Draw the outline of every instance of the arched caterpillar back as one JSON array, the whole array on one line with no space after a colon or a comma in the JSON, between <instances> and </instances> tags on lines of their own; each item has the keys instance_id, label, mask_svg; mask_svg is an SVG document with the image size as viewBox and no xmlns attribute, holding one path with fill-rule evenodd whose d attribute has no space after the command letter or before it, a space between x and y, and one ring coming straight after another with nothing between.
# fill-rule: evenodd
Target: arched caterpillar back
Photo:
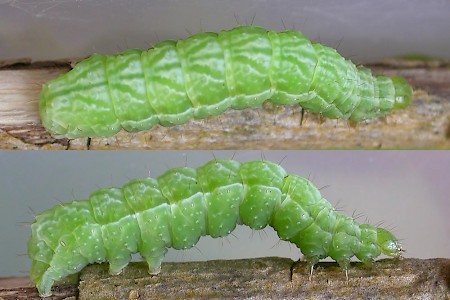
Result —
<instances>
[{"instance_id":1,"label":"arched caterpillar back","mask_svg":"<svg viewBox=\"0 0 450 300\"><path fill-rule=\"evenodd\" d=\"M389 231L366 224L359 224L349 217L337 213L321 195L318 189L305 178L289 174L277 164L262 160L240 163L234 160L217 159L195 169L185 167L172 169L155 179L151 178L134 179L120 188L103 188L91 194L88 200L76 200L70 203L58 205L39 214L32 226L32 234L28 244L28 254L32 261L30 275L41 296L48 296L55 281L79 271L87 264L108 261L111 274L117 274L129 263L132 253L139 252L148 264L150 273L158 273L167 248L184 249L194 246L201 236L224 237L231 233L238 224L244 224L256 230L271 226L276 230L280 238L294 243L312 265L329 256L338 262L346 270L351 257L355 256L363 262L369 264L382 253L397 257L402 253L397 239Z\"/></svg>"},{"instance_id":2,"label":"arched caterpillar back","mask_svg":"<svg viewBox=\"0 0 450 300\"><path fill-rule=\"evenodd\" d=\"M409 104L413 91L403 77L373 76L370 70L355 65L338 54L335 49L312 43L300 32L292 31L275 32L252 26L241 26L218 33L204 32L193 35L185 40L160 42L146 51L131 49L115 56L94 55L76 65L73 70L45 84L41 90L39 107L42 123L54 137L76 138L81 137L110 136L123 129L134 132L148 129L157 124L168 126L182 124L192 118L201 118L222 113L229 108L238 109L258 106L268 99L276 104L285 105L297 104L309 111L320 114L328 118L340 118L358 121L385 115L395 108L404 108Z\"/></svg>"}]
</instances>

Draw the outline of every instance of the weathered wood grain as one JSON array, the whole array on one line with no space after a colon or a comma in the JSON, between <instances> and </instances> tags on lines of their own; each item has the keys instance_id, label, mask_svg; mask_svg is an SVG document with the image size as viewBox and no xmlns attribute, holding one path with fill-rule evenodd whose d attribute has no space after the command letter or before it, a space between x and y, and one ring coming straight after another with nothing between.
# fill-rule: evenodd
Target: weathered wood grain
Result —
<instances>
[{"instance_id":1,"label":"weathered wood grain","mask_svg":"<svg viewBox=\"0 0 450 300\"><path fill-rule=\"evenodd\" d=\"M336 263L326 262L317 265L310 281L309 268L305 262L294 262L288 258L268 257L264 258L177 263L163 262L161 273L157 275L149 275L145 264L141 262L130 263L119 276L108 275L108 264L91 265L82 270L78 288L74 281L54 288L55 294L52 299L211 299L328 299L450 299L450 259L441 258L431 259L384 259L377 261L373 268L369 268L360 263L352 263L348 273L348 282L343 271ZM32 287L27 278L15 279L0 279L0 299L38 299L36 289Z\"/></svg>"},{"instance_id":2,"label":"weathered wood grain","mask_svg":"<svg viewBox=\"0 0 450 300\"><path fill-rule=\"evenodd\" d=\"M406 109L398 111L386 117L354 124L341 120L328 120L307 112L303 117L299 106L276 106L267 102L260 108L253 108L242 110L229 110L220 116L213 116L200 120L192 120L183 125L172 127L156 126L149 130L137 133L128 133L123 131L113 137L69 140L52 138L41 125L38 113L38 94L43 83L70 69L72 60L30 63L28 60L0 63L0 149L185 149L352 149L450 149L450 62L437 60L419 61L393 59L368 65L373 71L391 75L404 75L414 88L414 95L411 106Z\"/></svg>"}]
</instances>

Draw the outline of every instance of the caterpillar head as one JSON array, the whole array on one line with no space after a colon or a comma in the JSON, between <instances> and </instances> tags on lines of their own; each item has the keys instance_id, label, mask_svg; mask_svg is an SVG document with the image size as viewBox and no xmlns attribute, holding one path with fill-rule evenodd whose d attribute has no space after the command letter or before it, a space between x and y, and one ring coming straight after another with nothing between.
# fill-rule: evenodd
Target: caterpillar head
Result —
<instances>
[{"instance_id":1,"label":"caterpillar head","mask_svg":"<svg viewBox=\"0 0 450 300\"><path fill-rule=\"evenodd\" d=\"M411 100L412 96L412 88L404 78L399 76L395 76L391 78L395 88L395 99L394 108L399 109L400 109L404 108L408 106Z\"/></svg>"},{"instance_id":2,"label":"caterpillar head","mask_svg":"<svg viewBox=\"0 0 450 300\"><path fill-rule=\"evenodd\" d=\"M390 232L385 229L381 228L377 228L377 243L380 248L381 252L386 255L394 257L401 257L402 250L401 246L395 236Z\"/></svg>"}]
</instances>

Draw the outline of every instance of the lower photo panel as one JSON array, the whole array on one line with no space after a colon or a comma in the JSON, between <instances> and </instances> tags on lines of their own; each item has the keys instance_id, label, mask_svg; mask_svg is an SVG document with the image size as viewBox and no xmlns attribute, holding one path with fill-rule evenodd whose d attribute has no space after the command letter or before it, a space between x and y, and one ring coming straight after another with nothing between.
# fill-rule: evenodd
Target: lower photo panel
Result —
<instances>
[{"instance_id":1,"label":"lower photo panel","mask_svg":"<svg viewBox=\"0 0 450 300\"><path fill-rule=\"evenodd\" d=\"M436 261L431 258L449 258L450 248L448 233L450 229L448 197L450 193L448 170L450 155L445 151L109 151L75 152L0 152L0 168L5 171L0 176L2 196L0 217L3 239L0 276L30 276L29 286L42 296L54 294L60 288L62 279L75 277L71 284L79 284L80 297L86 299L100 295L104 299L128 297L158 298L168 291L175 297L219 297L288 296L295 292L314 297L314 284L329 286L335 280L333 296L356 297L354 288L366 286L368 298L372 286L393 284L392 275L401 282L423 270L423 264L439 273L440 264L448 264L448 260ZM232 287L237 280L247 289Z\"/></svg>"}]
</instances>

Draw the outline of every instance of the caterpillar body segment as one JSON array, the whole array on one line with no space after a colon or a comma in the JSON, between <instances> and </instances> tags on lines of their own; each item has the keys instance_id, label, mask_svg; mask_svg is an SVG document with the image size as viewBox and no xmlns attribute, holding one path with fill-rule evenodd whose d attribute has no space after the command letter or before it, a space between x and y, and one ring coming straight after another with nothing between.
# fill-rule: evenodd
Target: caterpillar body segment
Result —
<instances>
[{"instance_id":1,"label":"caterpillar body segment","mask_svg":"<svg viewBox=\"0 0 450 300\"><path fill-rule=\"evenodd\" d=\"M133 132L149 129L157 124L164 126L180 125L193 118L202 118L223 113L226 109L241 109L260 106L267 99L279 105L299 105L308 111L320 114L327 118L338 118L359 121L389 114L393 109L406 107L411 100L412 90L408 83L401 77L374 76L369 69L358 67L338 54L335 49L319 44L314 44L300 32L292 31L276 32L253 26L240 26L216 33L204 32L196 34L184 40L174 41L170 40L161 42L146 50L131 49L114 56L95 54L79 63L70 72L44 84L40 96L39 107L42 123L53 136L71 138L105 136L112 136L122 129Z\"/></svg>"},{"instance_id":2,"label":"caterpillar body segment","mask_svg":"<svg viewBox=\"0 0 450 300\"><path fill-rule=\"evenodd\" d=\"M318 189L308 179L288 173L277 164L263 160L241 163L235 160L215 159L196 169L186 167L171 169L157 178L141 178L132 180L120 188L104 188L94 192L85 200L78 200L58 205L39 214L31 227L32 232L28 245L28 254L32 262L30 275L41 296L51 295L51 288L54 282L79 271L88 264L109 261L111 274L118 274L130 261L132 253L139 253L148 264L150 273L155 274L159 272L161 263L168 248L185 249L193 247L202 236L223 237L231 233L239 223L256 230L270 226L274 228L281 239L295 244L312 265L329 256L335 260L345 269L353 256L370 265L381 253L399 258L402 250L396 238L387 230L368 224L360 224L350 217L337 213L329 202L322 197Z\"/></svg>"}]
</instances>

